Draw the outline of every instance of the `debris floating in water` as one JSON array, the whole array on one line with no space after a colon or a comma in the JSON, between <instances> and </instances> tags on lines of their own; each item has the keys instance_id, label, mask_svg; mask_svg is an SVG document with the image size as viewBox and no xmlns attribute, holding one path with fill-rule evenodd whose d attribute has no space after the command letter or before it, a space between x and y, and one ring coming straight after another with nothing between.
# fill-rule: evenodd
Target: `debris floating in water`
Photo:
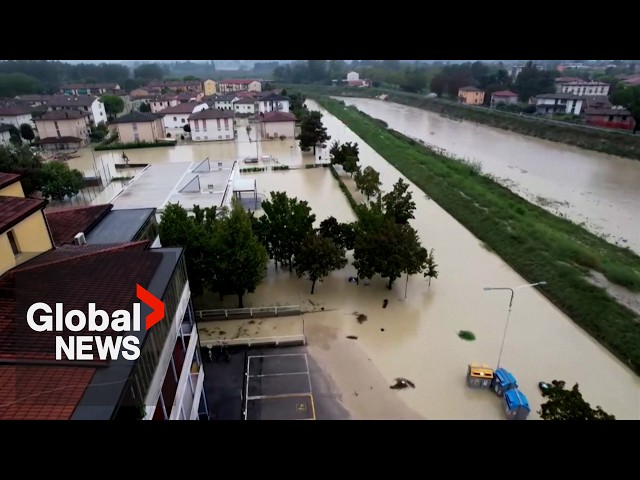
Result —
<instances>
[{"instance_id":1,"label":"debris floating in water","mask_svg":"<svg viewBox=\"0 0 640 480\"><path fill-rule=\"evenodd\" d=\"M356 312L354 313L357 315L357 319L358 323L362 324L363 322L367 321L368 318L367 317L365 314L359 314Z\"/></svg>"},{"instance_id":2,"label":"debris floating in water","mask_svg":"<svg viewBox=\"0 0 640 480\"><path fill-rule=\"evenodd\" d=\"M472 341L476 339L475 335L472 331L461 330L457 333L459 337L465 340Z\"/></svg>"},{"instance_id":3,"label":"debris floating in water","mask_svg":"<svg viewBox=\"0 0 640 480\"><path fill-rule=\"evenodd\" d=\"M409 380L401 377L395 379L396 383L389 388L393 389L403 389L408 387L415 388L415 384Z\"/></svg>"},{"instance_id":4,"label":"debris floating in water","mask_svg":"<svg viewBox=\"0 0 640 480\"><path fill-rule=\"evenodd\" d=\"M346 338L354 340L357 340L358 338L358 337L353 335L350 335L346 336Z\"/></svg>"},{"instance_id":5,"label":"debris floating in water","mask_svg":"<svg viewBox=\"0 0 640 480\"><path fill-rule=\"evenodd\" d=\"M388 304L388 299L384 299L383 304L383 308L386 308Z\"/></svg>"}]
</instances>

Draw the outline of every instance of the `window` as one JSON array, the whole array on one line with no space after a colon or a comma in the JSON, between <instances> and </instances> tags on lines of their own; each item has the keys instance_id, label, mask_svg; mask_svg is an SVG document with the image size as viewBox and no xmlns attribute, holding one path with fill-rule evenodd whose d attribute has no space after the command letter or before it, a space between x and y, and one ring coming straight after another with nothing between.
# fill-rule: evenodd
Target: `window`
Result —
<instances>
[{"instance_id":1,"label":"window","mask_svg":"<svg viewBox=\"0 0 640 480\"><path fill-rule=\"evenodd\" d=\"M208 140L208 136L204 136L204 139L207 140Z\"/></svg>"},{"instance_id":2,"label":"window","mask_svg":"<svg viewBox=\"0 0 640 480\"><path fill-rule=\"evenodd\" d=\"M177 121L177 117L174 116L173 118L174 122Z\"/></svg>"},{"instance_id":3,"label":"window","mask_svg":"<svg viewBox=\"0 0 640 480\"><path fill-rule=\"evenodd\" d=\"M137 132L135 133L134 134L134 141L137 142L139 141L139 136Z\"/></svg>"},{"instance_id":4,"label":"window","mask_svg":"<svg viewBox=\"0 0 640 480\"><path fill-rule=\"evenodd\" d=\"M222 139L222 136L220 135L219 134L218 139Z\"/></svg>"},{"instance_id":5,"label":"window","mask_svg":"<svg viewBox=\"0 0 640 480\"><path fill-rule=\"evenodd\" d=\"M13 231L11 230L12 231L8 231L8 237L11 248L14 255L14 256L18 256L20 254L20 250L16 239Z\"/></svg>"},{"instance_id":6,"label":"window","mask_svg":"<svg viewBox=\"0 0 640 480\"><path fill-rule=\"evenodd\" d=\"M135 131L137 131L138 128L137 123L132 123L132 129Z\"/></svg>"},{"instance_id":7,"label":"window","mask_svg":"<svg viewBox=\"0 0 640 480\"><path fill-rule=\"evenodd\" d=\"M86 111L88 111L88 107L85 106L84 109Z\"/></svg>"},{"instance_id":8,"label":"window","mask_svg":"<svg viewBox=\"0 0 640 480\"><path fill-rule=\"evenodd\" d=\"M230 135L226 135L226 138L229 139L230 137Z\"/></svg>"},{"instance_id":9,"label":"window","mask_svg":"<svg viewBox=\"0 0 640 480\"><path fill-rule=\"evenodd\" d=\"M196 140L200 140L200 136L198 136L197 135Z\"/></svg>"},{"instance_id":10,"label":"window","mask_svg":"<svg viewBox=\"0 0 640 480\"><path fill-rule=\"evenodd\" d=\"M181 123L185 123L185 118L181 118Z\"/></svg>"},{"instance_id":11,"label":"window","mask_svg":"<svg viewBox=\"0 0 640 480\"><path fill-rule=\"evenodd\" d=\"M622 121L626 121L627 120L627 116L626 115L621 117Z\"/></svg>"},{"instance_id":12,"label":"window","mask_svg":"<svg viewBox=\"0 0 640 480\"><path fill-rule=\"evenodd\" d=\"M612 115L609 116L609 121L612 122L614 121L614 116Z\"/></svg>"}]
</instances>

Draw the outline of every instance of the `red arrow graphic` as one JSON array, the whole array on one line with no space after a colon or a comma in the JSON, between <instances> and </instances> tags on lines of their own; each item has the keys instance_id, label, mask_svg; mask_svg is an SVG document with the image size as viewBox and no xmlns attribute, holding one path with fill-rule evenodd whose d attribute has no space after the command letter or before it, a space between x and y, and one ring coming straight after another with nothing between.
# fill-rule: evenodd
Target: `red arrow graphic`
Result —
<instances>
[{"instance_id":1,"label":"red arrow graphic","mask_svg":"<svg viewBox=\"0 0 640 480\"><path fill-rule=\"evenodd\" d=\"M148 330L154 325L164 318L165 313L164 310L164 302L159 299L144 288L141 285L137 284L136 297L153 309L151 313L146 316L146 330Z\"/></svg>"}]
</instances>

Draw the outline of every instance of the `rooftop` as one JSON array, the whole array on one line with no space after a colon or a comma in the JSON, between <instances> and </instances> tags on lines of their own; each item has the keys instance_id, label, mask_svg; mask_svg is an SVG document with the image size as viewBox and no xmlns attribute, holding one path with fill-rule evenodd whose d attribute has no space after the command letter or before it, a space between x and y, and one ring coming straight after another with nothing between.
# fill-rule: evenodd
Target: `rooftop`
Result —
<instances>
[{"instance_id":1,"label":"rooftop","mask_svg":"<svg viewBox=\"0 0 640 480\"><path fill-rule=\"evenodd\" d=\"M482 90L472 86L466 86L468 87L463 87L459 89L460 91L475 92L482 92Z\"/></svg>"},{"instance_id":2,"label":"rooftop","mask_svg":"<svg viewBox=\"0 0 640 480\"><path fill-rule=\"evenodd\" d=\"M55 246L60 246L66 244L71 244L76 234L82 232L86 234L92 230L109 212L114 205L109 204L104 205L88 206L70 208L63 208L49 209L45 210L45 214Z\"/></svg>"},{"instance_id":3,"label":"rooftop","mask_svg":"<svg viewBox=\"0 0 640 480\"><path fill-rule=\"evenodd\" d=\"M130 123L136 123L153 122L159 118L156 114L146 113L135 111L131 112L115 119L110 122L111 124Z\"/></svg>"},{"instance_id":4,"label":"rooftop","mask_svg":"<svg viewBox=\"0 0 640 480\"><path fill-rule=\"evenodd\" d=\"M261 97L259 101L288 101L289 99L288 97L271 92L267 95Z\"/></svg>"},{"instance_id":5,"label":"rooftop","mask_svg":"<svg viewBox=\"0 0 640 480\"><path fill-rule=\"evenodd\" d=\"M0 172L0 189L5 187L16 182L21 178L21 174L10 173L6 173Z\"/></svg>"},{"instance_id":6,"label":"rooftop","mask_svg":"<svg viewBox=\"0 0 640 480\"><path fill-rule=\"evenodd\" d=\"M0 108L0 116L16 116L20 115L31 114L31 108L24 106L10 106L8 107L4 107Z\"/></svg>"},{"instance_id":7,"label":"rooftop","mask_svg":"<svg viewBox=\"0 0 640 480\"><path fill-rule=\"evenodd\" d=\"M135 209L114 209L109 211L86 235L87 242L91 244L107 244L133 240L144 226L149 218L155 215L156 208L139 208Z\"/></svg>"},{"instance_id":8,"label":"rooftop","mask_svg":"<svg viewBox=\"0 0 640 480\"><path fill-rule=\"evenodd\" d=\"M47 200L43 199L4 196L0 196L0 234L4 233L23 220L44 207L47 203Z\"/></svg>"},{"instance_id":9,"label":"rooftop","mask_svg":"<svg viewBox=\"0 0 640 480\"><path fill-rule=\"evenodd\" d=\"M175 106L168 107L157 113L162 116L170 114L189 114L193 113L193 111L197 106L202 105L202 102L191 102L187 103L182 103Z\"/></svg>"},{"instance_id":10,"label":"rooftop","mask_svg":"<svg viewBox=\"0 0 640 480\"><path fill-rule=\"evenodd\" d=\"M71 84L63 85L59 88L62 90L69 89L116 89L119 85L116 83L98 83L92 84L80 83L78 84Z\"/></svg>"},{"instance_id":11,"label":"rooftop","mask_svg":"<svg viewBox=\"0 0 640 480\"><path fill-rule=\"evenodd\" d=\"M614 108L589 108L584 112L588 115L596 115L619 116L631 116L631 112L623 107L618 109Z\"/></svg>"},{"instance_id":12,"label":"rooftop","mask_svg":"<svg viewBox=\"0 0 640 480\"><path fill-rule=\"evenodd\" d=\"M53 95L47 103L49 106L62 107L71 105L86 106L90 106L99 98L92 95Z\"/></svg>"},{"instance_id":13,"label":"rooftop","mask_svg":"<svg viewBox=\"0 0 640 480\"><path fill-rule=\"evenodd\" d=\"M210 109L205 109L199 112L194 113L189 116L189 120L209 119L230 118L234 118L234 112L227 110L222 110L214 108L208 108Z\"/></svg>"},{"instance_id":14,"label":"rooftop","mask_svg":"<svg viewBox=\"0 0 640 480\"><path fill-rule=\"evenodd\" d=\"M222 80L218 83L225 84L232 84L247 85L256 81L258 81L254 79L224 79L226 80Z\"/></svg>"},{"instance_id":15,"label":"rooftop","mask_svg":"<svg viewBox=\"0 0 640 480\"><path fill-rule=\"evenodd\" d=\"M556 99L579 100L584 100L585 97L569 93L551 93L547 94L541 94L536 96L536 98L541 99Z\"/></svg>"},{"instance_id":16,"label":"rooftop","mask_svg":"<svg viewBox=\"0 0 640 480\"><path fill-rule=\"evenodd\" d=\"M291 121L296 122L296 117L293 113L278 111L273 112L268 112L261 114L261 118L263 122L284 122Z\"/></svg>"},{"instance_id":17,"label":"rooftop","mask_svg":"<svg viewBox=\"0 0 640 480\"><path fill-rule=\"evenodd\" d=\"M518 96L518 94L508 90L504 90L500 91L497 91L492 94L493 96L510 97Z\"/></svg>"},{"instance_id":18,"label":"rooftop","mask_svg":"<svg viewBox=\"0 0 640 480\"><path fill-rule=\"evenodd\" d=\"M44 113L34 120L74 120L82 118L88 116L88 112L74 111L64 110L58 110Z\"/></svg>"}]
</instances>

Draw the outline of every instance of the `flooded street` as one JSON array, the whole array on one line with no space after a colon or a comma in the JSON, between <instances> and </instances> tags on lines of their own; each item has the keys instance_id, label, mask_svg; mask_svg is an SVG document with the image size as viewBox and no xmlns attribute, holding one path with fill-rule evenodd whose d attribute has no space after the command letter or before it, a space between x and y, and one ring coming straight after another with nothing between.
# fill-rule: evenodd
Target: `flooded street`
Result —
<instances>
[{"instance_id":1,"label":"flooded street","mask_svg":"<svg viewBox=\"0 0 640 480\"><path fill-rule=\"evenodd\" d=\"M501 400L489 391L468 389L465 378L468 363L496 364L505 325L509 298L504 292L484 292L483 287L517 286L528 283L496 255L486 250L473 235L408 181L417 209L413 223L425 248L434 248L440 276L429 284L420 276L398 279L390 292L385 287L385 281L377 276L369 283L351 284L347 279L357 272L350 264L317 283L315 295L310 295L311 282L270 263L265 280L254 293L245 295L245 306L302 305L304 330L312 357L330 376L352 418L504 419ZM537 387L538 381L565 380L570 387L577 382L586 400L620 419L640 419L640 379L534 289L522 289L516 295L501 362L516 377L531 406L531 418L536 419L542 398ZM256 179L259 194L266 197L271 190L282 190L309 203L319 222L332 214L340 221L354 221L354 215L328 168L257 172L241 174ZM229 162L256 155L256 144L247 140L245 128L240 127L238 142L217 142L127 151L131 163L161 164L199 161L208 157L212 162ZM371 166L380 172L383 190L388 191L402 175L344 125L313 102L308 102L311 109L320 110L332 140L359 142L361 166ZM314 162L313 154L302 154L293 139L260 142L258 155L273 155L283 164L297 165ZM91 151L84 151L81 157L68 161L71 167L86 170L94 169ZM121 152L96 152L96 163L121 162ZM413 381L416 389L394 390L389 388L399 376ZM477 340L469 342L457 337L460 330L472 330ZM227 296L222 305L237 307L237 297ZM357 315L366 315L366 321L358 322Z\"/></svg>"},{"instance_id":2,"label":"flooded street","mask_svg":"<svg viewBox=\"0 0 640 480\"><path fill-rule=\"evenodd\" d=\"M388 123L389 127L464 158L481 161L483 172L500 178L503 184L526 199L554 213L561 213L576 223L584 223L589 230L621 246L628 246L640 254L640 161L618 157L548 141L470 122L449 119L429 111L374 99L339 97L348 105L354 105L364 112Z\"/></svg>"}]
</instances>

